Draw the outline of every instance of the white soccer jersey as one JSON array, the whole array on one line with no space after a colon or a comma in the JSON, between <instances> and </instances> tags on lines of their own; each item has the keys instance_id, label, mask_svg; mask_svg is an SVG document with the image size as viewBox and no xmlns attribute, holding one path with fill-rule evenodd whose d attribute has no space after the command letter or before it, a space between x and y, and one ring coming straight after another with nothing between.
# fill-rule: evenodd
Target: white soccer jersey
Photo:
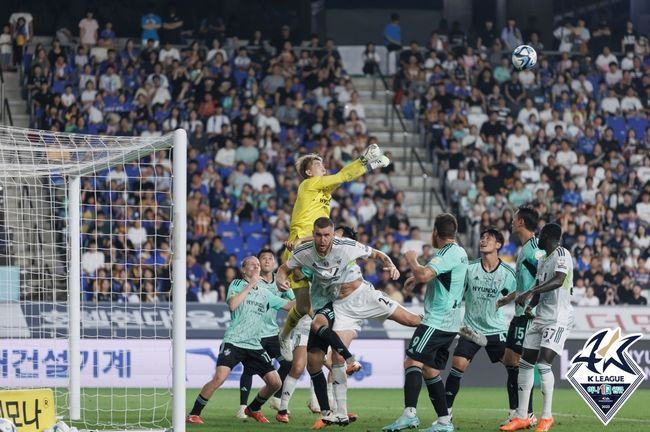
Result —
<instances>
[{"instance_id":1,"label":"white soccer jersey","mask_svg":"<svg viewBox=\"0 0 650 432\"><path fill-rule=\"evenodd\" d=\"M339 296L341 284L360 279L363 275L355 261L359 258L368 258L372 252L372 248L350 239L334 237L330 251L326 256L320 256L315 249L313 242L309 242L296 249L286 264L290 269L307 268L312 272L312 287L311 291L312 307L316 310L321 305L315 305L314 302L321 303L327 299L331 302Z\"/></svg>"},{"instance_id":2,"label":"white soccer jersey","mask_svg":"<svg viewBox=\"0 0 650 432\"><path fill-rule=\"evenodd\" d=\"M548 256L539 259L536 280L536 285L540 285L553 278L556 272L560 272L566 274L562 285L560 288L540 294L540 298L536 311L536 316L540 321L567 324L573 321L573 308L570 301L573 287L573 262L568 250L562 247L558 247Z\"/></svg>"}]
</instances>

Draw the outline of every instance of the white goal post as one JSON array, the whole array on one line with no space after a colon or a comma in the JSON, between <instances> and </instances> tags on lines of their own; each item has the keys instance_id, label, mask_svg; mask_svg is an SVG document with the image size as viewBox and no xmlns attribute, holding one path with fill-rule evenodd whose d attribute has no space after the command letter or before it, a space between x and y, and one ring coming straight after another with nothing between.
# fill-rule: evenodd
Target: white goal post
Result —
<instances>
[{"instance_id":1,"label":"white goal post","mask_svg":"<svg viewBox=\"0 0 650 432\"><path fill-rule=\"evenodd\" d=\"M124 137L74 134L0 126L0 390L52 388L57 416L82 430L161 430L185 431L186 259L187 135L183 129L159 137ZM34 421L37 414L26 411L15 413L16 421Z\"/></svg>"}]
</instances>

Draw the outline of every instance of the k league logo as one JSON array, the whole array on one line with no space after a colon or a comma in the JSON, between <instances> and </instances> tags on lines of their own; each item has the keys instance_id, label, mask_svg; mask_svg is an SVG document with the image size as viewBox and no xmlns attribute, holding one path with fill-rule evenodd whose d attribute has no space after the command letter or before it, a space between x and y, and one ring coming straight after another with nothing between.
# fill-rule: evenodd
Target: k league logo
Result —
<instances>
[{"instance_id":1,"label":"k league logo","mask_svg":"<svg viewBox=\"0 0 650 432\"><path fill-rule=\"evenodd\" d=\"M572 360L572 366L566 377L569 381L591 408L605 426L606 426L645 378L645 374L634 360L628 355L627 350L642 334L634 334L621 337L620 328L603 330L593 335L585 344L582 350Z\"/></svg>"}]
</instances>

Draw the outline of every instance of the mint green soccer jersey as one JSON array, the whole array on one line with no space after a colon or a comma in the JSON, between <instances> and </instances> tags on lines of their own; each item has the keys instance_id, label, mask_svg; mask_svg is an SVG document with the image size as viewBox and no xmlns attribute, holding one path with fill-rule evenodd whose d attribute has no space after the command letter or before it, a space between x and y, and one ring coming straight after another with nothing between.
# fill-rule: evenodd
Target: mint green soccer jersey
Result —
<instances>
[{"instance_id":1,"label":"mint green soccer jersey","mask_svg":"<svg viewBox=\"0 0 650 432\"><path fill-rule=\"evenodd\" d=\"M447 332L458 332L461 320L460 315L460 308L463 294L468 263L467 255L464 249L455 243L451 243L438 250L427 266L436 272L436 277L428 283L424 301L424 307L425 313L422 324Z\"/></svg>"},{"instance_id":2,"label":"mint green soccer jersey","mask_svg":"<svg viewBox=\"0 0 650 432\"><path fill-rule=\"evenodd\" d=\"M269 308L264 317L265 325L262 331L262 338L277 336L279 332L279 328L277 324L277 309ZM283 292L278 289L275 278L275 274L273 274L271 283L267 282L261 279L257 287L263 287L275 295L290 300L296 299L292 290L285 291Z\"/></svg>"},{"instance_id":3,"label":"mint green soccer jersey","mask_svg":"<svg viewBox=\"0 0 650 432\"><path fill-rule=\"evenodd\" d=\"M498 265L491 273L485 270L480 259L470 261L468 268L465 285L465 307L464 324L485 335L493 335L507 333L508 325L505 320L502 308L496 311L496 303L498 299L516 290L517 284L514 270L500 260Z\"/></svg>"},{"instance_id":4,"label":"mint green soccer jersey","mask_svg":"<svg viewBox=\"0 0 650 432\"><path fill-rule=\"evenodd\" d=\"M537 237L532 237L524 244L517 258L516 265L517 293L520 294L529 291L534 285L537 273L538 259L545 254L538 248L538 241ZM515 316L520 316L524 314L525 310L525 306L515 305Z\"/></svg>"},{"instance_id":5,"label":"mint green soccer jersey","mask_svg":"<svg viewBox=\"0 0 650 432\"><path fill-rule=\"evenodd\" d=\"M231 321L229 326L225 333L223 343L229 343L238 347L248 349L262 349L260 339L264 336L264 332L266 328L266 314L269 309L279 310L287 304L288 300L282 298L276 295L271 292L261 284L259 284L251 290L244 300L235 310L231 312ZM244 279L234 279L228 288L227 301L242 291L246 287L247 283Z\"/></svg>"}]
</instances>

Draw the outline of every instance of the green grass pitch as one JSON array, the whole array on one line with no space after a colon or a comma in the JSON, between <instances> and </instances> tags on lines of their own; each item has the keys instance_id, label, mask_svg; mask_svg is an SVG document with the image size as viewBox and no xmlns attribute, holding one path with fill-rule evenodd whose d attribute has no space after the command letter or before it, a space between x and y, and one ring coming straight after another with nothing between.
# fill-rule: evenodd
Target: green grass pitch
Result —
<instances>
[{"instance_id":1,"label":"green grass pitch","mask_svg":"<svg viewBox=\"0 0 650 432\"><path fill-rule=\"evenodd\" d=\"M638 389L607 427L603 425L573 389L556 389L554 396L554 415L556 422L553 431L590 432L641 432L650 431L650 390ZM308 431L317 417L309 412L306 406L308 395L307 390L297 390L290 406L291 420L288 425L275 422L275 412L266 405L263 409L271 424L258 424L251 419L244 421L235 417L238 407L239 398L237 389L221 389L216 392L203 412L204 425L187 425L187 430L193 432L234 431L238 432L281 431ZM453 410L454 422L457 432L498 431L498 426L507 414L507 396L504 389L461 388ZM349 391L348 399L349 411L359 414L359 421L345 428L331 426L325 429L350 432L367 431L378 431L399 416L403 408L403 392L399 389L354 389ZM418 406L418 413L422 428L427 427L436 418L426 390L423 386ZM198 393L198 389L187 390L187 406L189 411ZM539 418L541 411L541 392L535 389L535 413ZM100 410L106 413L110 411L109 398L101 398ZM130 421L137 422L139 412L130 407L128 415ZM117 408L114 400L113 407ZM254 397L255 390L250 397Z\"/></svg>"}]
</instances>

